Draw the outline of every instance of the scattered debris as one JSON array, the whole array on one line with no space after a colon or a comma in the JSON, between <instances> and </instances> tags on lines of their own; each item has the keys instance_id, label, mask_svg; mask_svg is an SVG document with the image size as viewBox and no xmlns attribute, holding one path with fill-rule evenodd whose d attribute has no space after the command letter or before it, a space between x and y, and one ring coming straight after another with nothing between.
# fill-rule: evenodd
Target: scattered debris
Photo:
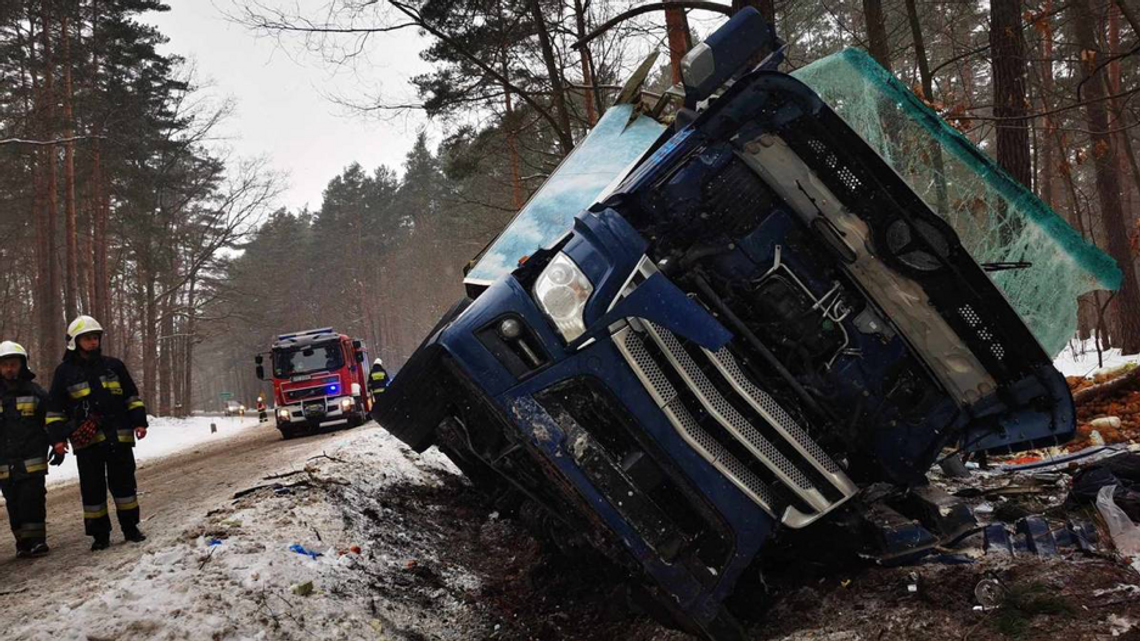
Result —
<instances>
[{"instance_id":1,"label":"scattered debris","mask_svg":"<svg viewBox=\"0 0 1140 641\"><path fill-rule=\"evenodd\" d=\"M1111 485L1100 488L1096 503L1097 508L1105 522L1110 536L1117 552L1140 573L1140 528L1132 522L1128 515L1115 504L1113 495L1117 487Z\"/></svg>"},{"instance_id":2,"label":"scattered debris","mask_svg":"<svg viewBox=\"0 0 1140 641\"><path fill-rule=\"evenodd\" d=\"M289 551L302 555L308 556L314 560L324 555L324 554L316 551L310 550L299 544L294 544L289 547Z\"/></svg>"},{"instance_id":3,"label":"scattered debris","mask_svg":"<svg viewBox=\"0 0 1140 641\"><path fill-rule=\"evenodd\" d=\"M314 586L312 581L304 581L306 582L294 584L291 587L291 591L294 595L306 597L312 594L314 590Z\"/></svg>"}]
</instances>

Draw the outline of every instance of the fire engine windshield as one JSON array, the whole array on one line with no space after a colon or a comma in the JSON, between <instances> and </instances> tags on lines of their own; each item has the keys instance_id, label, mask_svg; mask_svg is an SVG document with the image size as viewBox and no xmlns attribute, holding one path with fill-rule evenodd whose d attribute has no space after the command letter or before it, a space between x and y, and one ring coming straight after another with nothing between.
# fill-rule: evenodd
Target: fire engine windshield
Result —
<instances>
[{"instance_id":1,"label":"fire engine windshield","mask_svg":"<svg viewBox=\"0 0 1140 641\"><path fill-rule=\"evenodd\" d=\"M337 369L343 366L343 357L339 344L334 342L321 345L315 345L275 351L273 355L275 378L284 378L316 371L328 371Z\"/></svg>"}]
</instances>

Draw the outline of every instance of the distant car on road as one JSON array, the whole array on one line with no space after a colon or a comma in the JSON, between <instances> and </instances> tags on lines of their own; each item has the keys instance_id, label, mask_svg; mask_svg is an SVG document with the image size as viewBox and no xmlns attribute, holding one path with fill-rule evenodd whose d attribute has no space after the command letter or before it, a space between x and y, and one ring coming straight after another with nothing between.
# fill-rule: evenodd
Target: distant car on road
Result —
<instances>
[{"instance_id":1,"label":"distant car on road","mask_svg":"<svg viewBox=\"0 0 1140 641\"><path fill-rule=\"evenodd\" d=\"M226 402L224 408L224 416L244 416L246 409L244 405L236 401L231 400Z\"/></svg>"}]
</instances>

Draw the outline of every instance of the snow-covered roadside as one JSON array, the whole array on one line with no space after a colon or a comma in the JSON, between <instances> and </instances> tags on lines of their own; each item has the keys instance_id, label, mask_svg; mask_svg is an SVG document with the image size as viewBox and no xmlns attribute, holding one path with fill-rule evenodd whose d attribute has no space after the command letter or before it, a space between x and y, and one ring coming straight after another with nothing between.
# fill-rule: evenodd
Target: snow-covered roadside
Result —
<instances>
[{"instance_id":1,"label":"snow-covered roadside","mask_svg":"<svg viewBox=\"0 0 1140 641\"><path fill-rule=\"evenodd\" d=\"M136 444L135 453L136 461L141 464L154 459L165 457L180 451L233 437L248 429L258 427L258 419L255 413L244 418L215 416L195 416L187 418L149 418L150 427L147 436ZM48 485L57 484L77 479L78 475L75 457L69 453L63 464L49 469ZM211 432L211 424L217 427L216 432Z\"/></svg>"},{"instance_id":2,"label":"snow-covered roadside","mask_svg":"<svg viewBox=\"0 0 1140 641\"><path fill-rule=\"evenodd\" d=\"M404 599L388 601L383 593L370 589L376 576L415 568L416 562L407 549L379 548L348 523L343 502L328 500L336 492L372 493L399 482L431 487L458 473L448 460L434 451L418 456L375 426L347 432L301 470L265 470L266 484L280 483L282 488L265 487L233 501L223 499L207 515L188 515L185 530L175 545L143 555L116 576L85 585L77 593L56 595L57 612L29 613L10 623L6 637L17 639L198 639L405 638L400 629L415 629L437 639L476 638L469 631L481 627L471 608L453 599L451 609L436 601L430 609L409 607ZM468 591L478 581L460 569L437 570L440 591ZM290 549L294 544L321 555L314 558ZM44 625L45 619L66 622L60 625Z\"/></svg>"}]
</instances>

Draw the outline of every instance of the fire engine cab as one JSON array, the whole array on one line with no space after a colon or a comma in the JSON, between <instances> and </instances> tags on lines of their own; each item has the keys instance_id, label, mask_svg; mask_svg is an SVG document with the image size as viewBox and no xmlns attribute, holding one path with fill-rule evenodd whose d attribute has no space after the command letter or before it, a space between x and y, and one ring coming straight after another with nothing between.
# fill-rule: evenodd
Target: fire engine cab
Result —
<instances>
[{"instance_id":1,"label":"fire engine cab","mask_svg":"<svg viewBox=\"0 0 1140 641\"><path fill-rule=\"evenodd\" d=\"M366 355L364 342L336 332L330 327L279 335L268 353L271 367L270 378L273 384L276 423L284 438L336 427L354 427L363 423L371 406L366 383ZM266 381L264 353L255 357L257 377Z\"/></svg>"}]
</instances>

